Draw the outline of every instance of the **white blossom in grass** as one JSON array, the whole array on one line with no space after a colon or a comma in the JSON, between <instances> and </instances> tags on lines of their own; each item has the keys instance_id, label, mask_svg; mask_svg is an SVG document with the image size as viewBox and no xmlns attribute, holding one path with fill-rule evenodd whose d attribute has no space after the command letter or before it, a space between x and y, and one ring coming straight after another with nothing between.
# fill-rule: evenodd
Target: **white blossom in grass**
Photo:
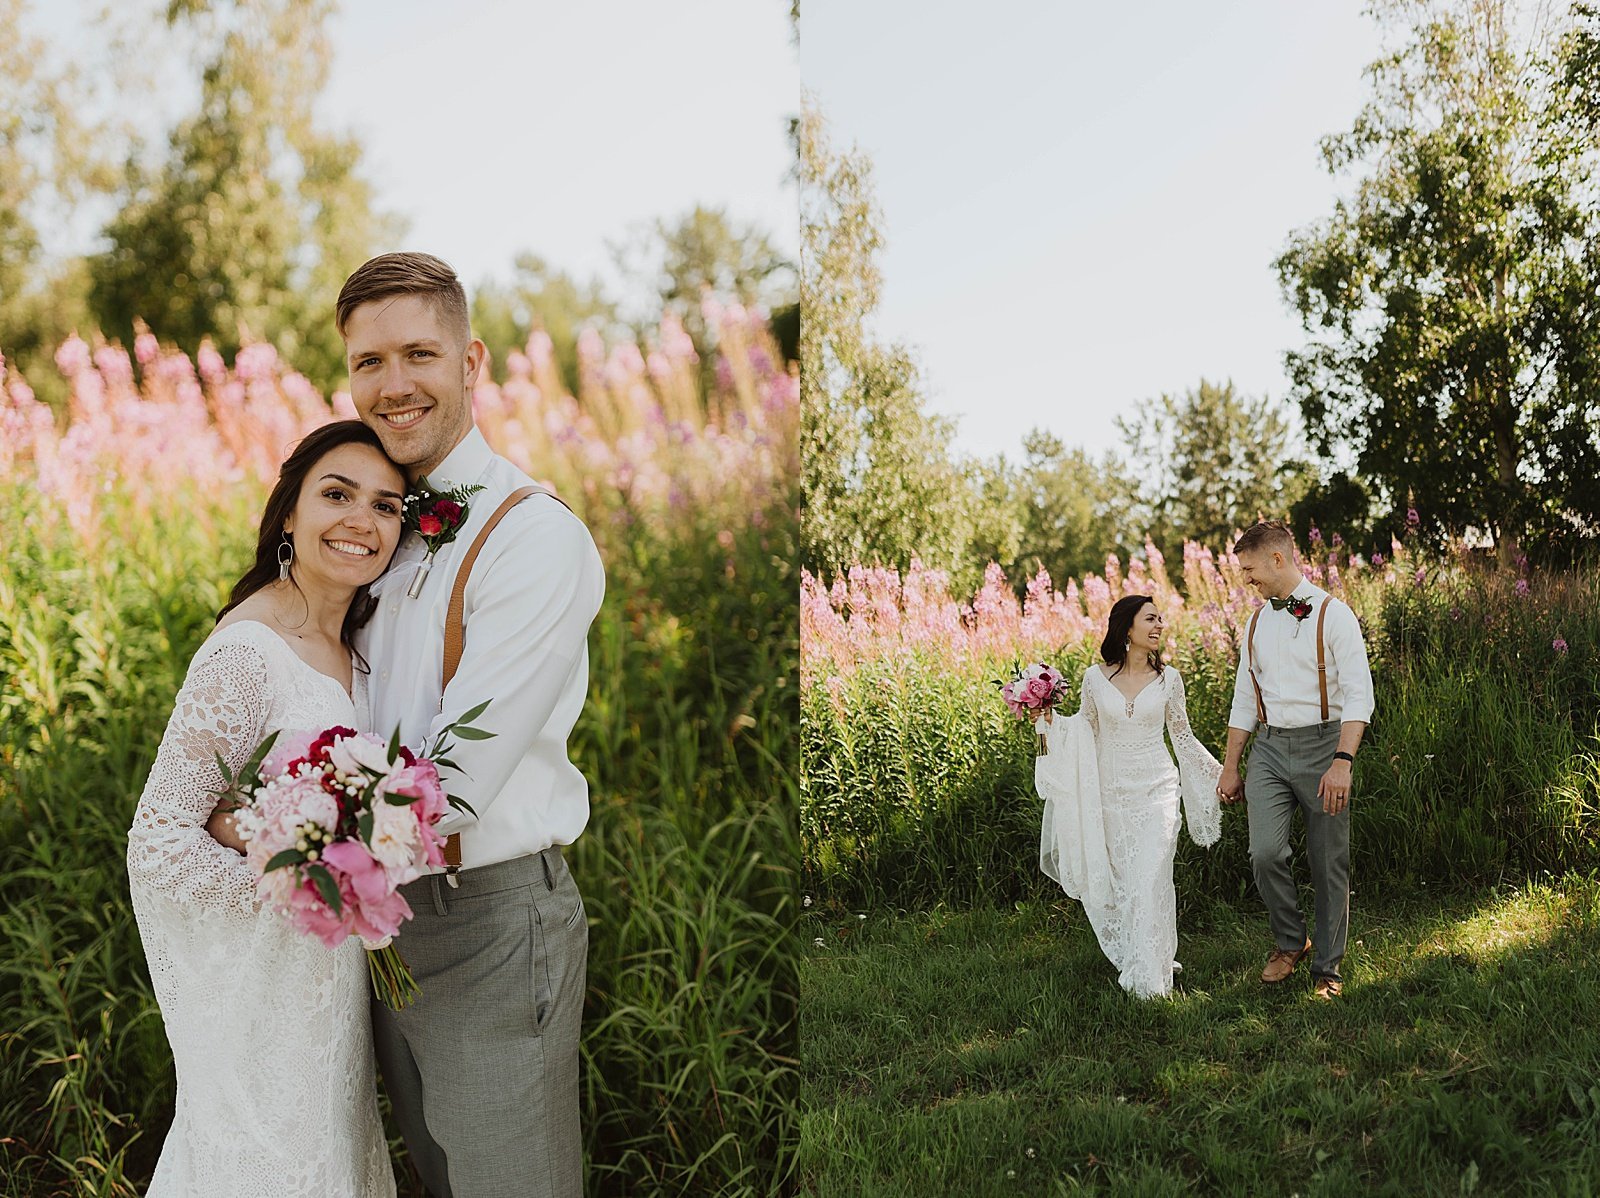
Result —
<instances>
[{"instance_id":1,"label":"white blossom in grass","mask_svg":"<svg viewBox=\"0 0 1600 1198\"><path fill-rule=\"evenodd\" d=\"M826 941L821 937L814 938L814 946L818 948L822 948L826 947Z\"/></svg>"}]
</instances>

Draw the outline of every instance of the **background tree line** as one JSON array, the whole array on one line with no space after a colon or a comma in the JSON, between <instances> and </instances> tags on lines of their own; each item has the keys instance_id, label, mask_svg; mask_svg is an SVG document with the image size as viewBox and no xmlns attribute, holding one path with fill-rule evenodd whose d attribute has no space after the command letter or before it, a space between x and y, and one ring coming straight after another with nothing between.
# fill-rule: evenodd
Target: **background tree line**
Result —
<instances>
[{"instance_id":1,"label":"background tree line","mask_svg":"<svg viewBox=\"0 0 1600 1198\"><path fill-rule=\"evenodd\" d=\"M1138 551L1146 534L1170 557L1188 537L1215 546L1262 514L1289 518L1303 538L1313 524L1360 550L1384 550L1415 507L1432 542L1461 538L1493 548L1502 560L1572 561L1600 534L1600 169L1600 11L1589 4L1528 6L1505 0L1378 0L1369 7L1397 48L1370 68L1371 93L1350 129L1321 143L1329 175L1350 186L1326 219L1290 233L1274 266L1283 296L1301 320L1305 343L1285 352L1292 389L1282 400L1240 394L1229 382L1201 380L1184 392L1136 399L1119 422L1122 450L1095 459L1042 428L1027 436L1020 460L963 458L952 450L953 427L923 407L915 362L903 347L879 344L863 326L877 302L882 225L865 157L833 149L815 102L806 102L801 135L805 567L829 577L855 562L904 566L915 556L973 582L986 561L998 561L1017 584L1043 566L1057 580L1102 568L1106 554Z\"/></svg>"},{"instance_id":2,"label":"background tree line","mask_svg":"<svg viewBox=\"0 0 1600 1198\"><path fill-rule=\"evenodd\" d=\"M43 398L60 402L65 392L49 358L73 330L130 343L137 319L192 354L204 337L230 357L244 340L267 340L325 392L343 381L342 349L330 318L337 292L348 272L372 254L403 247L404 220L377 207L357 139L320 126L313 110L327 83L333 50L327 30L334 0L169 0L152 8L114 10L82 36L99 39L99 71L55 66L44 41L27 27L27 0L0 0L0 350ZM627 296L612 295L598 280L579 280L531 250L518 257L510 282L468 281L475 324L499 362L537 327L548 333L570 385L577 387L576 341L583 328L644 339L664 310L677 312L709 372L716 333L701 314L702 297L766 307L788 355L799 352L794 268L762 229L733 220L724 209L700 207L623 233L611 250ZM139 72L139 62L183 60L198 86L196 103L158 141L138 132L125 114L153 106L157 83ZM99 235L87 253L53 253L43 230L93 219Z\"/></svg>"}]
</instances>

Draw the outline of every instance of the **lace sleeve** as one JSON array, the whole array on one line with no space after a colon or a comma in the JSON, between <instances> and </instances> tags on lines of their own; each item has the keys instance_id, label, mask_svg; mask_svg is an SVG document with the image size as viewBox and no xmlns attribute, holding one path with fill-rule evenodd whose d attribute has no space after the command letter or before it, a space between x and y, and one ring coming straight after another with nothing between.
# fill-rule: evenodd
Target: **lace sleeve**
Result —
<instances>
[{"instance_id":1,"label":"lace sleeve","mask_svg":"<svg viewBox=\"0 0 1600 1198\"><path fill-rule=\"evenodd\" d=\"M244 764L261 740L269 711L267 663L257 647L236 640L203 647L178 695L130 829L127 862L131 880L180 903L252 911L257 906L254 876L243 857L216 841L204 828L217 800L211 792L223 784L215 758L219 753L232 770Z\"/></svg>"},{"instance_id":2,"label":"lace sleeve","mask_svg":"<svg viewBox=\"0 0 1600 1198\"><path fill-rule=\"evenodd\" d=\"M1095 735L1099 734L1099 721L1098 710L1090 683L1090 674L1098 671L1098 666L1091 664L1086 671L1080 683L1080 707L1077 714L1081 716Z\"/></svg>"},{"instance_id":3,"label":"lace sleeve","mask_svg":"<svg viewBox=\"0 0 1600 1198\"><path fill-rule=\"evenodd\" d=\"M1180 673L1168 667L1171 683L1167 691L1166 724L1179 767L1182 802L1190 838L1198 845L1208 847L1220 838L1221 811L1215 789L1221 770L1220 765L1194 734L1188 720L1184 685Z\"/></svg>"}]
</instances>

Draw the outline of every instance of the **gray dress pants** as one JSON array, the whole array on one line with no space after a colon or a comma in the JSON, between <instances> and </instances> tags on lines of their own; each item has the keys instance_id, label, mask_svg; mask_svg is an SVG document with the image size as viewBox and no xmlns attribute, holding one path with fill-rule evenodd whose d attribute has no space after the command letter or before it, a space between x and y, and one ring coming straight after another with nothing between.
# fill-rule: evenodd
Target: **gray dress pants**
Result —
<instances>
[{"instance_id":1,"label":"gray dress pants","mask_svg":"<svg viewBox=\"0 0 1600 1198\"><path fill-rule=\"evenodd\" d=\"M373 999L372 1018L377 1059L411 1158L433 1198L575 1198L582 1193L582 1156L579 1117L579 1033L586 986L587 925L581 897L557 847L544 852L458 873L459 888L451 888L441 874L426 877L401 889L415 914L394 941L422 991L411 1007L393 1013Z\"/></svg>"},{"instance_id":2,"label":"gray dress pants","mask_svg":"<svg viewBox=\"0 0 1600 1198\"><path fill-rule=\"evenodd\" d=\"M1320 779L1333 762L1341 727L1339 720L1290 729L1260 726L1252 744L1245 783L1251 864L1256 885L1268 911L1270 928L1278 949L1300 951L1307 938L1306 924L1299 906L1291 859L1290 832L1296 807L1304 814L1314 895L1316 931L1312 975L1341 980L1340 965L1346 949L1349 918L1349 806L1337 815L1327 815L1317 792Z\"/></svg>"}]
</instances>

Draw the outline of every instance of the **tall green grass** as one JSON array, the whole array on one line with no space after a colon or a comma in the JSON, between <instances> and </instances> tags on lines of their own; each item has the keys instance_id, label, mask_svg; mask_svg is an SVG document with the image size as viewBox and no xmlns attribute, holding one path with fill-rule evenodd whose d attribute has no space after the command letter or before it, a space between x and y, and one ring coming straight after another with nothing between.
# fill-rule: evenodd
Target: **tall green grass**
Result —
<instances>
[{"instance_id":1,"label":"tall green grass","mask_svg":"<svg viewBox=\"0 0 1600 1198\"><path fill-rule=\"evenodd\" d=\"M1477 883L1600 864L1600 581L1593 572L1536 580L1521 594L1514 579L1450 572L1424 584L1373 582L1350 597L1365 624L1378 705L1356 768L1351 858L1356 886L1406 888L1422 883ZM993 661L958 670L936 655L864 662L848 673L809 676L802 697L802 826L806 891L839 905L904 907L1048 897L1052 886L1036 869L1040 802L1034 792L1031 736L1005 710L992 683L1011 663ZM1243 896L1249 889L1245 820L1233 811L1218 846L1200 851L1182 837L1176 866L1180 902ZM1177 644L1171 656L1185 677L1190 718L1200 739L1221 759L1234 679L1234 662L1194 643ZM1091 658L1086 643L1056 657L1075 686Z\"/></svg>"},{"instance_id":2,"label":"tall green grass","mask_svg":"<svg viewBox=\"0 0 1600 1198\"><path fill-rule=\"evenodd\" d=\"M792 502L726 549L713 534L607 534L608 597L591 635L591 695L573 738L572 756L592 783L590 828L568 854L592 921L582 1101L590 1195L767 1195L792 1168L795 1069L794 878L796 599ZM36 507L24 486L8 488L0 612L0 1010L0 1195L135 1195L148 1179L172 1114L172 1066L129 907L123 863L126 830L185 667L251 549L255 497L212 498L150 518L112 507L101 545L86 548ZM402 1194L421 1195L402 1169Z\"/></svg>"}]
</instances>

